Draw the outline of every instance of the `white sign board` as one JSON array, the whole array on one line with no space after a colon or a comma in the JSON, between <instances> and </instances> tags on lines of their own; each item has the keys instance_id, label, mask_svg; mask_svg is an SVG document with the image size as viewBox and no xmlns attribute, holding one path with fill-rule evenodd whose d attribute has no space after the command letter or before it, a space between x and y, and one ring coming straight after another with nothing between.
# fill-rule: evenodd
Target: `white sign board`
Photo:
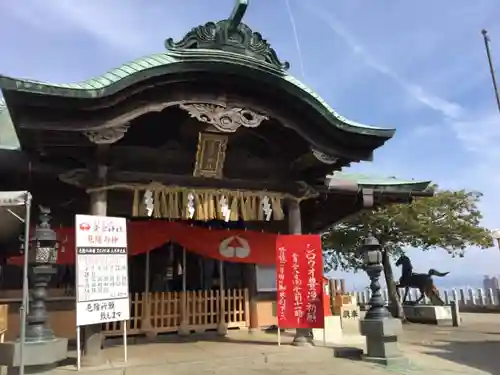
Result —
<instances>
[{"instance_id":1,"label":"white sign board","mask_svg":"<svg viewBox=\"0 0 500 375\"><path fill-rule=\"evenodd\" d=\"M77 326L81 326L108 322L130 320L127 241L126 219L124 218L84 215L76 215L75 231L76 247L76 297L77 302L76 311Z\"/></svg>"}]
</instances>

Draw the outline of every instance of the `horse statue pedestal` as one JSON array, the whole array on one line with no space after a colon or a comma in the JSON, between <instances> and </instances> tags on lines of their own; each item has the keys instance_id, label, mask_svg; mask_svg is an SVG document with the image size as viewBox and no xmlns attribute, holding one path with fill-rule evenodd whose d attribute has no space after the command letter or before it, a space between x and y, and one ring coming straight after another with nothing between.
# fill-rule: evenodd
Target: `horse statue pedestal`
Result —
<instances>
[{"instance_id":1,"label":"horse statue pedestal","mask_svg":"<svg viewBox=\"0 0 500 375\"><path fill-rule=\"evenodd\" d=\"M432 324L441 326L442 325L453 325L453 316L452 307L448 305L441 306L433 305L420 305L403 305L403 309L405 314L408 321L413 323Z\"/></svg>"}]
</instances>

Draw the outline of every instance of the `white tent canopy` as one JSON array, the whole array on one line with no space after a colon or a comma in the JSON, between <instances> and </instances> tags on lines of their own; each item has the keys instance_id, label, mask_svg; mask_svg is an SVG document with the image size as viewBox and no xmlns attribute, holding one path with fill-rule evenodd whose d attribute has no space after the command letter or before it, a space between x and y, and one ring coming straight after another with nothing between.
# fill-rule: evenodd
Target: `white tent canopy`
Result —
<instances>
[{"instance_id":1,"label":"white tent canopy","mask_svg":"<svg viewBox=\"0 0 500 375\"><path fill-rule=\"evenodd\" d=\"M4 207L21 206L26 204L28 200L31 196L29 192L25 191L12 191L8 192L0 192L0 207Z\"/></svg>"},{"instance_id":2,"label":"white tent canopy","mask_svg":"<svg viewBox=\"0 0 500 375\"><path fill-rule=\"evenodd\" d=\"M24 191L15 191L13 192L0 192L0 242L5 242L10 240L14 237L17 237L22 229L22 223L24 223L25 217L25 206L24 208L27 193Z\"/></svg>"}]
</instances>

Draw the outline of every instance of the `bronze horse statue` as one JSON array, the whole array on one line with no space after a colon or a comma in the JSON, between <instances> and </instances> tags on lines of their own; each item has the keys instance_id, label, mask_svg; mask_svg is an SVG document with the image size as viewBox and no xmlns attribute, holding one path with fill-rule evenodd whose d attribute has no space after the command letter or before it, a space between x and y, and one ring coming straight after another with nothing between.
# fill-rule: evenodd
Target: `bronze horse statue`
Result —
<instances>
[{"instance_id":1,"label":"bronze horse statue","mask_svg":"<svg viewBox=\"0 0 500 375\"><path fill-rule=\"evenodd\" d=\"M405 288L405 292L402 303L405 303L410 288L414 288L419 290L420 296L415 303L419 303L424 297L426 295L430 298L432 303L441 305L444 304L439 297L437 289L433 282L432 276L443 277L449 274L449 272L440 272L434 269L430 269L427 273L414 273L412 263L408 256L402 255L396 262L396 266L402 266L402 274L397 285L398 295L399 295L399 288Z\"/></svg>"}]
</instances>

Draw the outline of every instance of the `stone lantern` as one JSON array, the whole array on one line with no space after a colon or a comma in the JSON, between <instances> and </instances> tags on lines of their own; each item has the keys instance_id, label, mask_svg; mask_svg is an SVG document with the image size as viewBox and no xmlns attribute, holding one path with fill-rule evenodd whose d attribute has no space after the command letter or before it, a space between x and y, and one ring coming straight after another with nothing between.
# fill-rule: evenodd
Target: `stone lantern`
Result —
<instances>
[{"instance_id":1,"label":"stone lantern","mask_svg":"<svg viewBox=\"0 0 500 375\"><path fill-rule=\"evenodd\" d=\"M49 283L51 279L57 272L56 265L57 261L58 245L56 232L52 229L49 223L50 219L50 210L40 207L40 223L35 229L29 240L29 248L28 256L30 289L29 308L27 318L26 342L40 342L54 340L54 333L47 321L48 316L46 307L47 289Z\"/></svg>"},{"instance_id":2,"label":"stone lantern","mask_svg":"<svg viewBox=\"0 0 500 375\"><path fill-rule=\"evenodd\" d=\"M385 307L385 303L381 293L381 288L379 279L383 270L382 261L382 254L381 247L377 239L370 235L366 239L361 250L363 258L363 263L371 282L369 287L371 291L371 297L369 303L370 308L366 314L365 319L381 320L390 317L389 310Z\"/></svg>"},{"instance_id":3,"label":"stone lantern","mask_svg":"<svg viewBox=\"0 0 500 375\"><path fill-rule=\"evenodd\" d=\"M67 352L68 338L56 338L48 322L48 316L46 304L48 283L57 270L55 266L57 261L58 245L56 232L50 227L50 209L40 207L39 223L31 233L28 243L29 248L28 255L28 275L30 291L29 296L29 307L26 322L25 343L22 349L20 339L10 342L0 343L0 365L7 366L7 374L43 373L52 369L61 361L67 358ZM25 358L22 362L20 357Z\"/></svg>"},{"instance_id":4,"label":"stone lantern","mask_svg":"<svg viewBox=\"0 0 500 375\"><path fill-rule=\"evenodd\" d=\"M399 364L406 360L402 356L398 346L397 337L402 329L401 320L392 318L386 307L380 291L381 288L379 280L383 269L382 260L382 248L377 239L370 235L365 240L361 250L365 269L371 281L370 288L372 295L369 303L370 307L365 316L360 322L360 330L362 335L366 337L366 342L367 352L364 359L387 365L395 363Z\"/></svg>"}]
</instances>

